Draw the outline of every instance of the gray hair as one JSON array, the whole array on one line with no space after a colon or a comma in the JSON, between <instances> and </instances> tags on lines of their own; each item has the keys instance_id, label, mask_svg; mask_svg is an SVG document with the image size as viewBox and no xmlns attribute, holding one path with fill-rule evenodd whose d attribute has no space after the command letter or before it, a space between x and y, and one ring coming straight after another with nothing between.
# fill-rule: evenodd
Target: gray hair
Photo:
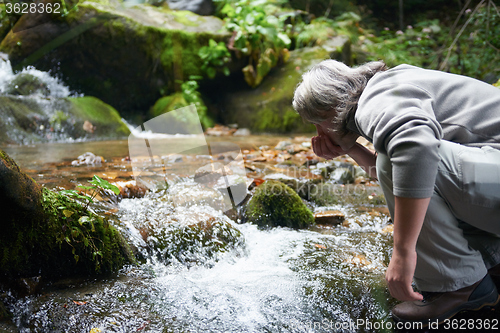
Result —
<instances>
[{"instance_id":1,"label":"gray hair","mask_svg":"<svg viewBox=\"0 0 500 333\"><path fill-rule=\"evenodd\" d=\"M298 86L295 91L293 102L293 107L300 115L305 120L314 123L320 123L331 118L334 125L334 130L344 133L347 131L346 126L349 117L353 117L360 96L369 81L376 73L387 69L386 65L380 61L370 62L360 66L353 68L335 60L329 59L322 62L316 65L302 76L302 81Z\"/></svg>"}]
</instances>

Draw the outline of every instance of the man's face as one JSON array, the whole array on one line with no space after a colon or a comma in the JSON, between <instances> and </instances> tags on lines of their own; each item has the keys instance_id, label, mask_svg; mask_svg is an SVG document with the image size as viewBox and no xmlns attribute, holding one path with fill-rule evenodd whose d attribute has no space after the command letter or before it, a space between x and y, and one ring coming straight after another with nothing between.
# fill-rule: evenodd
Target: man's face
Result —
<instances>
[{"instance_id":1,"label":"man's face","mask_svg":"<svg viewBox=\"0 0 500 333\"><path fill-rule=\"evenodd\" d=\"M353 147L356 142L358 135L353 132L349 132L345 135L341 135L337 132L332 129L333 125L332 123L332 119L328 119L318 124L315 124L318 134L319 135L326 135L330 139L333 144L340 146L342 150L347 151Z\"/></svg>"}]
</instances>

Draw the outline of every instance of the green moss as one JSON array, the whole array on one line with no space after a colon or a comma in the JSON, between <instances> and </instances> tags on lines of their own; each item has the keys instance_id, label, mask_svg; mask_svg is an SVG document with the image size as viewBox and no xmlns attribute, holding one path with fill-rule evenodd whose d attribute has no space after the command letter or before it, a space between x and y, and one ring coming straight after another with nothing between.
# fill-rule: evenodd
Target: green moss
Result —
<instances>
[{"instance_id":1,"label":"green moss","mask_svg":"<svg viewBox=\"0 0 500 333\"><path fill-rule=\"evenodd\" d=\"M86 97L70 98L66 99L72 104L72 108L70 108L70 112L83 120L87 120L97 127L97 130L103 133L109 132L124 136L130 134L130 131L126 125L122 120L118 112L111 106L92 96L84 96Z\"/></svg>"},{"instance_id":2,"label":"green moss","mask_svg":"<svg viewBox=\"0 0 500 333\"><path fill-rule=\"evenodd\" d=\"M301 132L314 132L314 126L303 122L301 118L295 111L292 106L293 94L302 74L313 65L329 57L329 52L321 47L315 47L291 51L289 61L278 68L272 70L257 88L251 90L236 92L228 96L224 122L241 124L255 132L273 132L278 133Z\"/></svg>"},{"instance_id":3,"label":"green moss","mask_svg":"<svg viewBox=\"0 0 500 333\"><path fill-rule=\"evenodd\" d=\"M232 226L229 222L222 218L218 217L212 217L207 220L193 224L180 226L172 226L168 225L151 230L151 235L150 242L157 255L168 264L174 259L184 264L202 264L213 261L218 259L218 255L242 247L244 243L244 238L239 230Z\"/></svg>"},{"instance_id":4,"label":"green moss","mask_svg":"<svg viewBox=\"0 0 500 333\"><path fill-rule=\"evenodd\" d=\"M314 224L314 218L312 213L302 201L300 197L288 186L278 181L269 180L258 186L254 194L248 203L244 215L246 221L257 224L261 227L270 227L281 226L295 228L305 228Z\"/></svg>"},{"instance_id":5,"label":"green moss","mask_svg":"<svg viewBox=\"0 0 500 333\"><path fill-rule=\"evenodd\" d=\"M171 95L160 98L153 106L150 111L151 116L154 117L158 116L166 112L178 109L184 107L188 105L186 101L183 96L183 94L179 92L180 93L175 93Z\"/></svg>"},{"instance_id":6,"label":"green moss","mask_svg":"<svg viewBox=\"0 0 500 333\"><path fill-rule=\"evenodd\" d=\"M0 279L8 280L21 276L42 276L49 279L72 276L89 276L117 271L126 263L131 263L135 261L130 249L116 229L101 217L96 215L69 198L41 187L29 177L20 171L18 166L2 151L0 163L0 199L6 205L2 212L0 243Z\"/></svg>"}]
</instances>

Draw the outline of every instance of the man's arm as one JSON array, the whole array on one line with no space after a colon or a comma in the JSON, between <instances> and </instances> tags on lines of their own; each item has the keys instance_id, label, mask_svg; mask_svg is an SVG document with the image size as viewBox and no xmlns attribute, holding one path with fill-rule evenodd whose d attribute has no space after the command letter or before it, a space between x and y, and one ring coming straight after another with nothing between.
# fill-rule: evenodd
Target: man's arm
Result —
<instances>
[{"instance_id":1,"label":"man's arm","mask_svg":"<svg viewBox=\"0 0 500 333\"><path fill-rule=\"evenodd\" d=\"M430 200L430 198L405 198L395 196L394 226L394 248L392 257L386 273L386 279L391 295L397 299L402 301L423 300L422 295L413 291L411 285L415 269L417 257L416 250L416 244Z\"/></svg>"}]
</instances>

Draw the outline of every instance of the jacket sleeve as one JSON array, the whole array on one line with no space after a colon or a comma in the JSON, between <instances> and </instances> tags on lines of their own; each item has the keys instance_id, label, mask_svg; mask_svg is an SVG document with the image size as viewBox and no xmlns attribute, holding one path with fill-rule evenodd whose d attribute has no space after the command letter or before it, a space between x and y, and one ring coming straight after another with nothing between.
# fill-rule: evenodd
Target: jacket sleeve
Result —
<instances>
[{"instance_id":1,"label":"jacket sleeve","mask_svg":"<svg viewBox=\"0 0 500 333\"><path fill-rule=\"evenodd\" d=\"M387 155L391 159L393 179L393 192L395 196L415 198L432 197L439 160L438 150L442 136L442 128L435 118L432 108L432 99L426 91L412 85L400 85L382 86L371 90L361 98L356 113L356 123L361 132L372 141L376 150L381 154Z\"/></svg>"}]
</instances>

